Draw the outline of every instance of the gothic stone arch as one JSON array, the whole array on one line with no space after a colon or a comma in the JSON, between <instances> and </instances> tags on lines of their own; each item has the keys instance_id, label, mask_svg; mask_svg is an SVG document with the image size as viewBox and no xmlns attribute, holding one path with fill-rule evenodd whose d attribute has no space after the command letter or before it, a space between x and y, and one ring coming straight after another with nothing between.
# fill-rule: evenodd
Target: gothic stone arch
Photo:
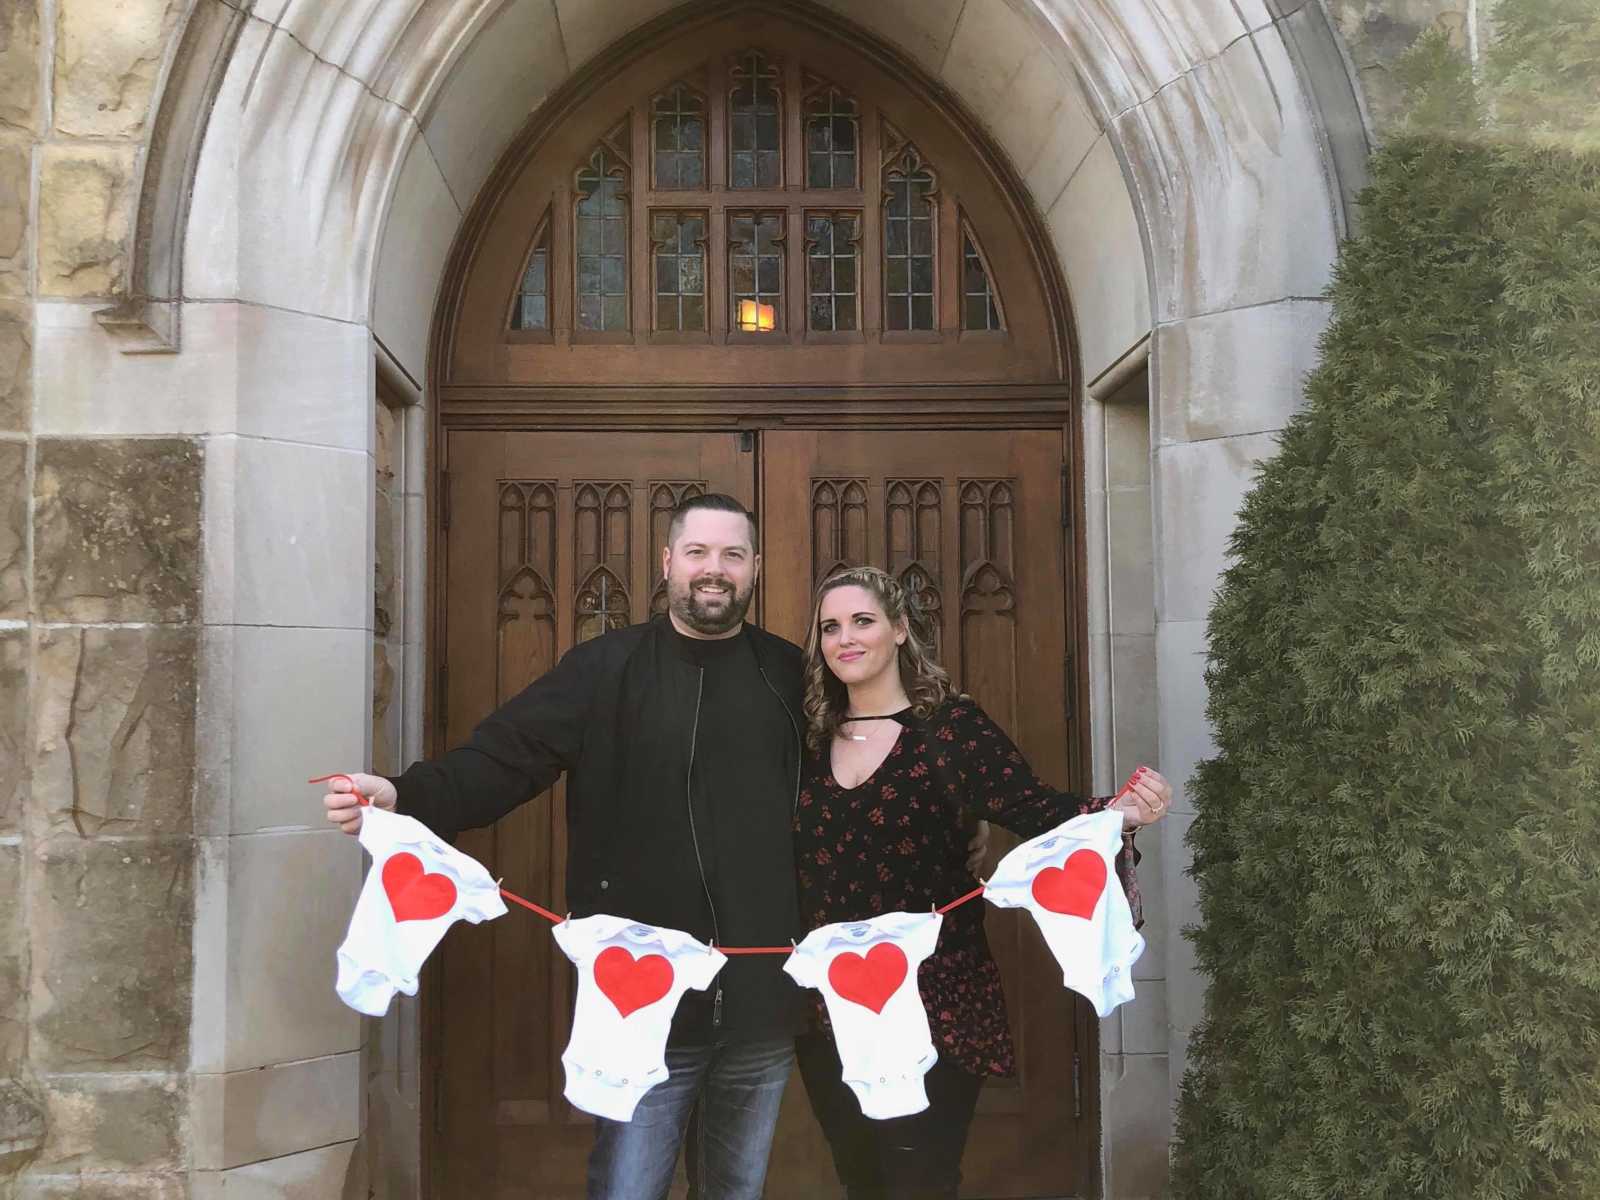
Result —
<instances>
[{"instance_id":1,"label":"gothic stone arch","mask_svg":"<svg viewBox=\"0 0 1600 1200\"><path fill-rule=\"evenodd\" d=\"M348 0L323 4L194 2L166 77L146 163L130 293L97 325L91 310L54 305L35 352L59 370L47 434L181 435L203 444L205 500L191 1079L195 1120L194 1165L204 1178L316 1179L349 1171L363 1084L361 1025L330 998L325 968L360 871L355 848L319 828L313 799L289 780L364 758L369 747L375 374L420 393L435 295L456 229L512 135L559 85L621 35L677 6L664 0L620 0L603 8L570 0ZM1364 151L1364 133L1337 44L1318 4L1077 0L979 0L903 3L833 0L826 6L914 59L998 142L1032 198L1073 301L1084 402L1085 478L1094 784L1107 788L1130 756L1156 759L1179 782L1207 749L1201 676L1204 616L1238 497L1296 401L1325 313L1321 298ZM1152 915L1149 1005L1103 1029L1104 1183L1109 1196L1158 1191L1171 1095L1200 996L1185 944L1173 934L1188 908L1179 812L1147 859ZM421 517L427 481L415 453L405 502ZM400 1109L415 1104L415 1080L392 1074ZM408 705L422 700L420 662L413 661ZM391 1026L382 1045L399 1048L410 1034Z\"/></svg>"}]
</instances>

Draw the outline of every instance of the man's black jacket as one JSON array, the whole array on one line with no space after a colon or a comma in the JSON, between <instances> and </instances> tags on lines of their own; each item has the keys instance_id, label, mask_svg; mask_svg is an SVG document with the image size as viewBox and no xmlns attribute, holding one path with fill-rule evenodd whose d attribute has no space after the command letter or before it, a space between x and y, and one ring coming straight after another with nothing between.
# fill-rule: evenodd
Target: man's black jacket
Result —
<instances>
[{"instance_id":1,"label":"man's black jacket","mask_svg":"<svg viewBox=\"0 0 1600 1200\"><path fill-rule=\"evenodd\" d=\"M452 839L462 830L489 825L567 775L568 861L565 906L576 916L604 912L687 932L707 942L716 936L714 914L690 815L689 782L693 751L717 736L717 730L697 728L701 672L684 657L667 617L660 617L576 646L551 670L484 720L466 743L437 759L418 762L396 779L399 812L415 817L441 837ZM797 646L746 623L743 631L765 680L789 714L795 733L784 765L794 785L789 814L798 795L801 752L802 655ZM749 914L783 907L790 929L777 931L781 940L796 935L792 849L785 835L782 845L748 847L755 860L739 876L766 880L768 894L741 892L738 905Z\"/></svg>"}]
</instances>

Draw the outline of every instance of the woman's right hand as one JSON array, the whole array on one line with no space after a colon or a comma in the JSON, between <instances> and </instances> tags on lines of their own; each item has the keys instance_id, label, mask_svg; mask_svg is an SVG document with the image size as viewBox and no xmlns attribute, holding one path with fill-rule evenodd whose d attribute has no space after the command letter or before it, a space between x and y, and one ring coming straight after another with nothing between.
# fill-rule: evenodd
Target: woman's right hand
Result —
<instances>
[{"instance_id":1,"label":"woman's right hand","mask_svg":"<svg viewBox=\"0 0 1600 1200\"><path fill-rule=\"evenodd\" d=\"M343 833L357 835L362 825L362 805L356 794L356 790L373 804L388 811L394 811L398 795L393 784L384 777L361 773L349 773L329 780L328 785L329 790L323 801L328 820L338 826Z\"/></svg>"}]
</instances>

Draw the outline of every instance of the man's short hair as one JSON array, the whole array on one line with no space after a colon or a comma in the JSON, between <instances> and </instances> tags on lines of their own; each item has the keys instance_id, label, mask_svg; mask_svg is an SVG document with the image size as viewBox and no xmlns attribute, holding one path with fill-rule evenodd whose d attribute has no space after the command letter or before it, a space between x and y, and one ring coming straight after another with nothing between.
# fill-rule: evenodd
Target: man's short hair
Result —
<instances>
[{"instance_id":1,"label":"man's short hair","mask_svg":"<svg viewBox=\"0 0 1600 1200\"><path fill-rule=\"evenodd\" d=\"M667 542L669 547L676 541L688 513L698 510L705 510L741 514L748 520L752 552L757 550L757 525L753 515L737 498L721 493L708 493L703 495L687 496L676 505L672 511L667 534Z\"/></svg>"}]
</instances>

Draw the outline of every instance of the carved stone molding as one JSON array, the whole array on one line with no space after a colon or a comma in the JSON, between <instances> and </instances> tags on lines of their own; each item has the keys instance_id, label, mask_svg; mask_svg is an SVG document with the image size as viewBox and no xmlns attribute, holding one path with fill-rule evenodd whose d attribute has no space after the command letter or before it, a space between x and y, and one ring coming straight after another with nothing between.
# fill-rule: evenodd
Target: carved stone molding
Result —
<instances>
[{"instance_id":1,"label":"carved stone molding","mask_svg":"<svg viewBox=\"0 0 1600 1200\"><path fill-rule=\"evenodd\" d=\"M210 114L247 14L243 9L210 0L203 0L191 9L175 54L167 67L157 112L144 149L127 300L95 313L95 318L124 354L176 353L180 349L183 251L193 180Z\"/></svg>"}]
</instances>

